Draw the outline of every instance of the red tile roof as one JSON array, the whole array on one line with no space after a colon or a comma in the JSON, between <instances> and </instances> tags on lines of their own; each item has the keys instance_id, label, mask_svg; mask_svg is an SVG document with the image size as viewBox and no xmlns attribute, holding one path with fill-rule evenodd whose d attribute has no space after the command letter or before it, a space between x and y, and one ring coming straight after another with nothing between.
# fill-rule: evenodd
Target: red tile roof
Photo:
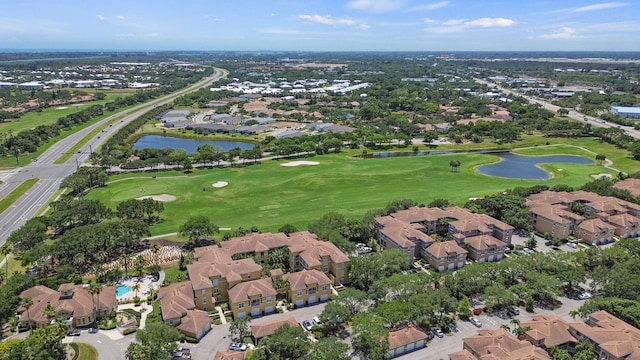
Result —
<instances>
[{"instance_id":1,"label":"red tile roof","mask_svg":"<svg viewBox=\"0 0 640 360\"><path fill-rule=\"evenodd\" d=\"M426 340L428 337L426 333L412 326L409 326L402 329L395 331L389 332L389 349L395 349L406 345L412 343L422 340Z\"/></svg>"},{"instance_id":2,"label":"red tile roof","mask_svg":"<svg viewBox=\"0 0 640 360\"><path fill-rule=\"evenodd\" d=\"M295 318L292 316L284 319L274 321L250 326L252 335L255 339L259 339L266 336L272 335L278 329L282 326L286 324L292 327L296 327L300 325Z\"/></svg>"},{"instance_id":3,"label":"red tile roof","mask_svg":"<svg viewBox=\"0 0 640 360\"><path fill-rule=\"evenodd\" d=\"M194 295L190 281L183 281L183 282L172 284L166 287L160 288L158 296L160 303L162 314L164 320L176 318L179 318L186 315L188 310L192 310L195 309L195 304Z\"/></svg>"},{"instance_id":4,"label":"red tile roof","mask_svg":"<svg viewBox=\"0 0 640 360\"><path fill-rule=\"evenodd\" d=\"M285 274L283 278L289 281L289 286L292 291L306 289L308 285L315 284L319 286L324 285L329 285L333 282L321 271L313 269L315 270L303 270L299 272Z\"/></svg>"},{"instance_id":5,"label":"red tile roof","mask_svg":"<svg viewBox=\"0 0 640 360\"><path fill-rule=\"evenodd\" d=\"M261 279L239 283L229 290L229 300L233 303L237 303L247 301L252 297L259 296L262 298L269 296L276 296L277 292L273 286L272 280L269 278L265 278Z\"/></svg>"},{"instance_id":6,"label":"red tile roof","mask_svg":"<svg viewBox=\"0 0 640 360\"><path fill-rule=\"evenodd\" d=\"M208 313L204 311L195 309L191 310L187 310L186 316L181 319L181 324L177 328L177 329L188 333L197 334L199 330L204 330L207 324L211 324L211 319Z\"/></svg>"}]
</instances>

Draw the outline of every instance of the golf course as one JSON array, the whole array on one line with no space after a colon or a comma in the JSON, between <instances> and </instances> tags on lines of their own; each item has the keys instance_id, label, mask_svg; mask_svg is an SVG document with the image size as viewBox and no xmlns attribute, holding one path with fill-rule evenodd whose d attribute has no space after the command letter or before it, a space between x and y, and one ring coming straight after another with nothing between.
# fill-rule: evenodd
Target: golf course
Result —
<instances>
[{"instance_id":1,"label":"golf course","mask_svg":"<svg viewBox=\"0 0 640 360\"><path fill-rule=\"evenodd\" d=\"M637 162L628 157L627 152L590 138L555 145L523 148L514 152L523 155L556 155L561 154L578 155L594 160L596 153L605 153L611 162L607 167L594 161L590 164L546 163L539 165L551 175L550 180L533 180L511 179L482 175L475 170L478 166L500 161L496 155L466 153L409 157L362 159L344 153L289 160L266 160L261 164L239 167L196 169L190 173L176 171L120 174L110 177L107 186L89 192L85 198L99 200L114 210L120 201L148 196L157 196L164 201L165 210L161 216L162 221L151 228L153 235L175 232L191 216L206 215L220 228L231 228L256 226L262 231L275 231L285 223L303 228L327 212L337 211L348 217L360 217L369 210L382 208L391 200L408 199L425 204L437 198L445 198L460 206L473 197L480 197L514 187L526 187L538 184L554 185L563 184L578 187L603 174L617 175L618 170L629 172L637 171ZM449 163L453 160L461 161L459 169L452 169ZM294 160L306 160L296 166L284 166Z\"/></svg>"}]
</instances>

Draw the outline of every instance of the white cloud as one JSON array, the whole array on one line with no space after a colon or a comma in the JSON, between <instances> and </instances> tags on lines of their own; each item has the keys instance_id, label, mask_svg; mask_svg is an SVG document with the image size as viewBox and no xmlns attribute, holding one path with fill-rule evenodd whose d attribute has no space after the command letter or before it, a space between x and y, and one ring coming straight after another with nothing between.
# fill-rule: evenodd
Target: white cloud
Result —
<instances>
[{"instance_id":1,"label":"white cloud","mask_svg":"<svg viewBox=\"0 0 640 360\"><path fill-rule=\"evenodd\" d=\"M270 17L274 17L277 15L274 13L270 13Z\"/></svg>"},{"instance_id":2,"label":"white cloud","mask_svg":"<svg viewBox=\"0 0 640 360\"><path fill-rule=\"evenodd\" d=\"M606 2L608 3L603 3L584 6L572 9L571 11L576 12L598 11L601 10L621 7L629 5L628 3L616 2Z\"/></svg>"},{"instance_id":3,"label":"white cloud","mask_svg":"<svg viewBox=\"0 0 640 360\"><path fill-rule=\"evenodd\" d=\"M461 19L452 19L442 22L443 26L435 27L429 27L423 30L426 32L441 34L446 33L450 33L463 31L469 28L478 27L488 28L493 27L509 27L518 23L514 20L503 18L479 18L468 21Z\"/></svg>"},{"instance_id":4,"label":"white cloud","mask_svg":"<svg viewBox=\"0 0 640 360\"><path fill-rule=\"evenodd\" d=\"M335 18L329 15L323 16L315 14L313 15L302 14L302 15L297 16L301 19L316 23L328 25L339 25L352 26L357 24L354 20L346 18L341 19Z\"/></svg>"},{"instance_id":5,"label":"white cloud","mask_svg":"<svg viewBox=\"0 0 640 360\"><path fill-rule=\"evenodd\" d=\"M123 20L126 18L124 16L120 15L118 15L117 18L119 20Z\"/></svg>"},{"instance_id":6,"label":"white cloud","mask_svg":"<svg viewBox=\"0 0 640 360\"><path fill-rule=\"evenodd\" d=\"M469 26L490 27L508 27L517 23L511 19L501 18L478 18L480 19L473 20L469 22L465 22L465 25Z\"/></svg>"},{"instance_id":7,"label":"white cloud","mask_svg":"<svg viewBox=\"0 0 640 360\"><path fill-rule=\"evenodd\" d=\"M548 39L572 39L585 38L582 36L577 33L577 29L570 27L563 27L546 34L540 35L539 38Z\"/></svg>"},{"instance_id":8,"label":"white cloud","mask_svg":"<svg viewBox=\"0 0 640 360\"><path fill-rule=\"evenodd\" d=\"M425 18L423 19L424 23L430 24L434 24L438 22L439 21L429 18Z\"/></svg>"},{"instance_id":9,"label":"white cloud","mask_svg":"<svg viewBox=\"0 0 640 360\"><path fill-rule=\"evenodd\" d=\"M412 10L417 11L430 11L439 9L445 7L449 4L449 1L439 1L441 2L431 3L432 4L419 5L412 8Z\"/></svg>"},{"instance_id":10,"label":"white cloud","mask_svg":"<svg viewBox=\"0 0 640 360\"><path fill-rule=\"evenodd\" d=\"M290 29L270 28L267 28L258 30L262 33L268 34L283 35L290 35L301 34L301 32L297 30Z\"/></svg>"},{"instance_id":11,"label":"white cloud","mask_svg":"<svg viewBox=\"0 0 640 360\"><path fill-rule=\"evenodd\" d=\"M462 19L450 19L452 20L448 20L444 22L443 21L443 25L449 26L453 26L458 25L464 23L464 20Z\"/></svg>"},{"instance_id":12,"label":"white cloud","mask_svg":"<svg viewBox=\"0 0 640 360\"><path fill-rule=\"evenodd\" d=\"M402 0L351 0L346 6L351 9L362 10L379 13L393 11L401 8L405 6L406 1Z\"/></svg>"},{"instance_id":13,"label":"white cloud","mask_svg":"<svg viewBox=\"0 0 640 360\"><path fill-rule=\"evenodd\" d=\"M105 19L105 17L103 15L99 14L95 16L101 21L104 21Z\"/></svg>"},{"instance_id":14,"label":"white cloud","mask_svg":"<svg viewBox=\"0 0 640 360\"><path fill-rule=\"evenodd\" d=\"M363 30L367 30L371 28L369 25L365 24L360 24L359 26L358 24L358 29Z\"/></svg>"}]
</instances>

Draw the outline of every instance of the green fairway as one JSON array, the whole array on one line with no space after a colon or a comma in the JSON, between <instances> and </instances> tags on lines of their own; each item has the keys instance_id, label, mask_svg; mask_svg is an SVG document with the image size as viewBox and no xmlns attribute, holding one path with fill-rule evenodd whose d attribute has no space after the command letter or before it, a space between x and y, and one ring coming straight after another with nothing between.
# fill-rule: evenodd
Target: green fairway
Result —
<instances>
[{"instance_id":1,"label":"green fairway","mask_svg":"<svg viewBox=\"0 0 640 360\"><path fill-rule=\"evenodd\" d=\"M103 105L108 102L110 102L119 97L123 98L131 95L131 92L113 92L107 93L105 99L61 106L45 108L41 112L33 111L25 114L18 119L11 119L6 122L0 123L0 131L3 132L16 134L24 130L34 128L40 125L50 125L56 123L58 118L83 110L93 105Z\"/></svg>"},{"instance_id":2,"label":"green fairway","mask_svg":"<svg viewBox=\"0 0 640 360\"><path fill-rule=\"evenodd\" d=\"M477 197L520 186L565 184L579 186L593 179L592 175L604 173L617 173L599 165L547 164L542 166L554 176L549 180L515 180L485 176L475 172L475 167L497 161L497 155L463 154L362 160L348 158L342 153L309 158L321 164L314 166L282 167L286 160L268 161L261 165L236 168L196 170L191 174L176 172L161 172L150 174L125 174L113 176L108 186L89 192L87 198L100 200L112 208L123 200L148 195L171 194L178 198L174 201L165 203L162 223L152 226L152 234L175 232L190 216L207 214L217 226L234 228L257 226L264 231L275 231L287 222L303 229L326 212L337 211L349 216L361 216L369 210L384 207L389 201L408 198L425 204L436 198L446 198L461 206L471 197ZM563 147L540 147L536 152L547 154L567 153ZM452 160L458 160L462 163L458 172L452 172L448 162ZM221 188L211 187L218 181L227 181L229 186ZM580 150L579 154L593 159L596 155Z\"/></svg>"}]
</instances>

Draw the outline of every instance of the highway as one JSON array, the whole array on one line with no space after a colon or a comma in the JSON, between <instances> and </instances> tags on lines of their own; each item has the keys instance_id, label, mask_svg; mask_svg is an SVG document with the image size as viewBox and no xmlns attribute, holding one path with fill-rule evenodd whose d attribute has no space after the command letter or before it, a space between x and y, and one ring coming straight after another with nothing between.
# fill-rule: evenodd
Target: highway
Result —
<instances>
[{"instance_id":1,"label":"highway","mask_svg":"<svg viewBox=\"0 0 640 360\"><path fill-rule=\"evenodd\" d=\"M640 139L640 130L636 130L631 126L621 126L615 123L603 122L602 119L585 115L574 110L570 110L567 116L572 119L582 121L590 124L593 126L607 128L612 128L616 127L624 130L626 134L636 139ZM554 105L548 101L500 86L494 83L481 79L474 78L474 81L478 83L483 84L493 89L496 89L506 94L510 94L523 97L531 103L539 104L545 109L558 113L557 112L561 107Z\"/></svg>"},{"instance_id":2,"label":"highway","mask_svg":"<svg viewBox=\"0 0 640 360\"><path fill-rule=\"evenodd\" d=\"M4 244L12 232L19 228L28 220L37 215L38 210L46 204L59 188L62 181L71 174L89 158L91 151L96 150L114 133L119 129L151 109L155 106L169 103L177 97L206 86L228 75L228 71L216 68L212 75L186 88L165 96L114 114L63 139L53 145L36 160L26 166L6 171L0 172L0 178L3 182L0 186L0 200L6 196L23 182L31 178L38 178L38 182L9 208L0 215L0 247ZM53 164L57 159L71 151L76 144L80 142L93 131L100 128L105 128L88 141L82 148L63 164Z\"/></svg>"}]
</instances>

